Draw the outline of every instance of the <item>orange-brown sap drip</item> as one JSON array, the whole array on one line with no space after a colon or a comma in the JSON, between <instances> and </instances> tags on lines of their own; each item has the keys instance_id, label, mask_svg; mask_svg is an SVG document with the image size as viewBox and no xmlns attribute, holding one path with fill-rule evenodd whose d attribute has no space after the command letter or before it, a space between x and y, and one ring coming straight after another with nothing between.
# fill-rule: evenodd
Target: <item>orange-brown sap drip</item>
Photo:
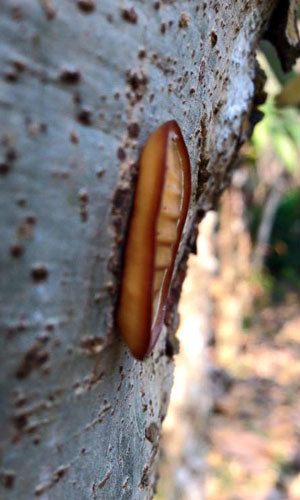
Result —
<instances>
[{"instance_id":1,"label":"orange-brown sap drip","mask_svg":"<svg viewBox=\"0 0 300 500\"><path fill-rule=\"evenodd\" d=\"M152 329L155 329L155 325L159 320L158 314L161 307L161 301L165 299L162 295L164 284L168 271L172 265L173 255L173 248L178 236L178 228L182 206L183 198L183 175L182 160L176 144L177 137L175 132L172 132L168 138L167 155L166 161L167 165L160 209L156 227L155 246L154 276L153 285L152 320Z\"/></svg>"}]
</instances>

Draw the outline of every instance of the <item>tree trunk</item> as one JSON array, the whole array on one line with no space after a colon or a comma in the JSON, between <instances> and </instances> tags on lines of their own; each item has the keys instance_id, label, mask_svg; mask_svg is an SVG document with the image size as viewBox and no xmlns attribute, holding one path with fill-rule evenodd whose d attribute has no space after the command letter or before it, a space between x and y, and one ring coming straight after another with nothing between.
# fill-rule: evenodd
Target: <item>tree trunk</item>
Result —
<instances>
[{"instance_id":1,"label":"tree trunk","mask_svg":"<svg viewBox=\"0 0 300 500\"><path fill-rule=\"evenodd\" d=\"M238 148L251 129L249 116L253 108L255 69L255 49L277 0L237 0L233 2L209 1L135 0L130 3L107 0L0 0L0 104L1 154L0 161L1 279L0 283L1 375L1 485L3 498L25 500L36 497L43 499L151 499L156 481L156 462L161 424L166 414L173 373L172 355L165 339L176 327L175 308L184 275L186 258L194 243L197 224L202 214L214 204L229 181L232 162ZM118 337L114 324L115 307L120 283L121 251L134 187L135 165L142 145L155 127L170 119L176 119L183 131L192 163L193 191L188 220L177 259L177 272L173 280L166 324L153 354L144 362L135 361Z\"/></svg>"},{"instance_id":2,"label":"tree trunk","mask_svg":"<svg viewBox=\"0 0 300 500\"><path fill-rule=\"evenodd\" d=\"M179 307L180 315L180 325L177 333L181 344L180 352L176 359L176 367L172 391L167 418L164 423L162 439L161 479L158 485L158 493L165 491L164 500L202 500L206 498L204 488L205 479L207 471L206 461L208 422L208 418L213 402L212 385L210 381L215 371L210 359L208 345L214 341L214 332L213 323L214 305L211 290L215 277L218 271L218 261L216 257L216 228L218 217L216 211L209 211L204 218L200 225L197 241L197 255L189 255L187 275L182 290Z\"/></svg>"}]
</instances>

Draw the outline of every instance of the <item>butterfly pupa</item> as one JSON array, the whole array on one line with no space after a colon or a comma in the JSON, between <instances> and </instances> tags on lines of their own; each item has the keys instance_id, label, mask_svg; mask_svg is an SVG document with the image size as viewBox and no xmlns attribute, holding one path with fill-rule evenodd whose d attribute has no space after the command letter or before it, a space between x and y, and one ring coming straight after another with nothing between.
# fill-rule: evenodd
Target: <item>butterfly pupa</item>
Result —
<instances>
[{"instance_id":1,"label":"butterfly pupa","mask_svg":"<svg viewBox=\"0 0 300 500\"><path fill-rule=\"evenodd\" d=\"M124 253L122 281L117 313L117 322L121 335L134 357L140 360L150 354L157 340L164 321L168 296L177 253L189 206L191 187L190 162L186 146L180 129L176 121L172 120L165 123L151 133L141 153L138 165L138 177Z\"/></svg>"}]
</instances>

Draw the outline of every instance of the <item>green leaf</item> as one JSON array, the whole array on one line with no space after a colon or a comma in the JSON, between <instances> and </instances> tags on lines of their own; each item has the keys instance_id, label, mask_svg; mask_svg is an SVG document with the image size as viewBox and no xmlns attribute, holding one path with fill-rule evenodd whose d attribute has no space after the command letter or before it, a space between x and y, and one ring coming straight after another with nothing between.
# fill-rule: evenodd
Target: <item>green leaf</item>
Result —
<instances>
[{"instance_id":1,"label":"green leaf","mask_svg":"<svg viewBox=\"0 0 300 500\"><path fill-rule=\"evenodd\" d=\"M287 135L280 133L276 133L273 138L274 149L284 165L289 171L293 173L296 169L297 164L298 156L297 148L294 141Z\"/></svg>"}]
</instances>

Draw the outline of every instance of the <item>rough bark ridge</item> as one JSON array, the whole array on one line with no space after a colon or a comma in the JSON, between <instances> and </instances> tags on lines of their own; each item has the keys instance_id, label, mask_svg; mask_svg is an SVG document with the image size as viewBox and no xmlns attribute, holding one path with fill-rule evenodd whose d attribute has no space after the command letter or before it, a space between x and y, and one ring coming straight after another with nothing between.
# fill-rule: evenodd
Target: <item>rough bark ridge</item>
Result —
<instances>
[{"instance_id":1,"label":"rough bark ridge","mask_svg":"<svg viewBox=\"0 0 300 500\"><path fill-rule=\"evenodd\" d=\"M174 281L172 301L178 297L184 273L185 257L193 244L195 223L202 213L213 205L228 182L232 159L250 129L249 115L253 105L255 66L254 50L275 5L276 0L196 1L180 0L116 2L109 0L0 0L0 108L1 146L0 170L1 272L0 280L1 378L1 486L5 499L27 500L34 497L46 499L144 499L152 497L156 473L156 462L160 428L167 409L173 368L165 330L152 356L144 363L135 362L114 332L113 322L122 239L130 208L135 166L140 148L151 130L168 119L176 119L182 128L193 166L193 196L183 244L178 254L178 272ZM169 313L168 323L173 324L174 313Z\"/></svg>"}]
</instances>

